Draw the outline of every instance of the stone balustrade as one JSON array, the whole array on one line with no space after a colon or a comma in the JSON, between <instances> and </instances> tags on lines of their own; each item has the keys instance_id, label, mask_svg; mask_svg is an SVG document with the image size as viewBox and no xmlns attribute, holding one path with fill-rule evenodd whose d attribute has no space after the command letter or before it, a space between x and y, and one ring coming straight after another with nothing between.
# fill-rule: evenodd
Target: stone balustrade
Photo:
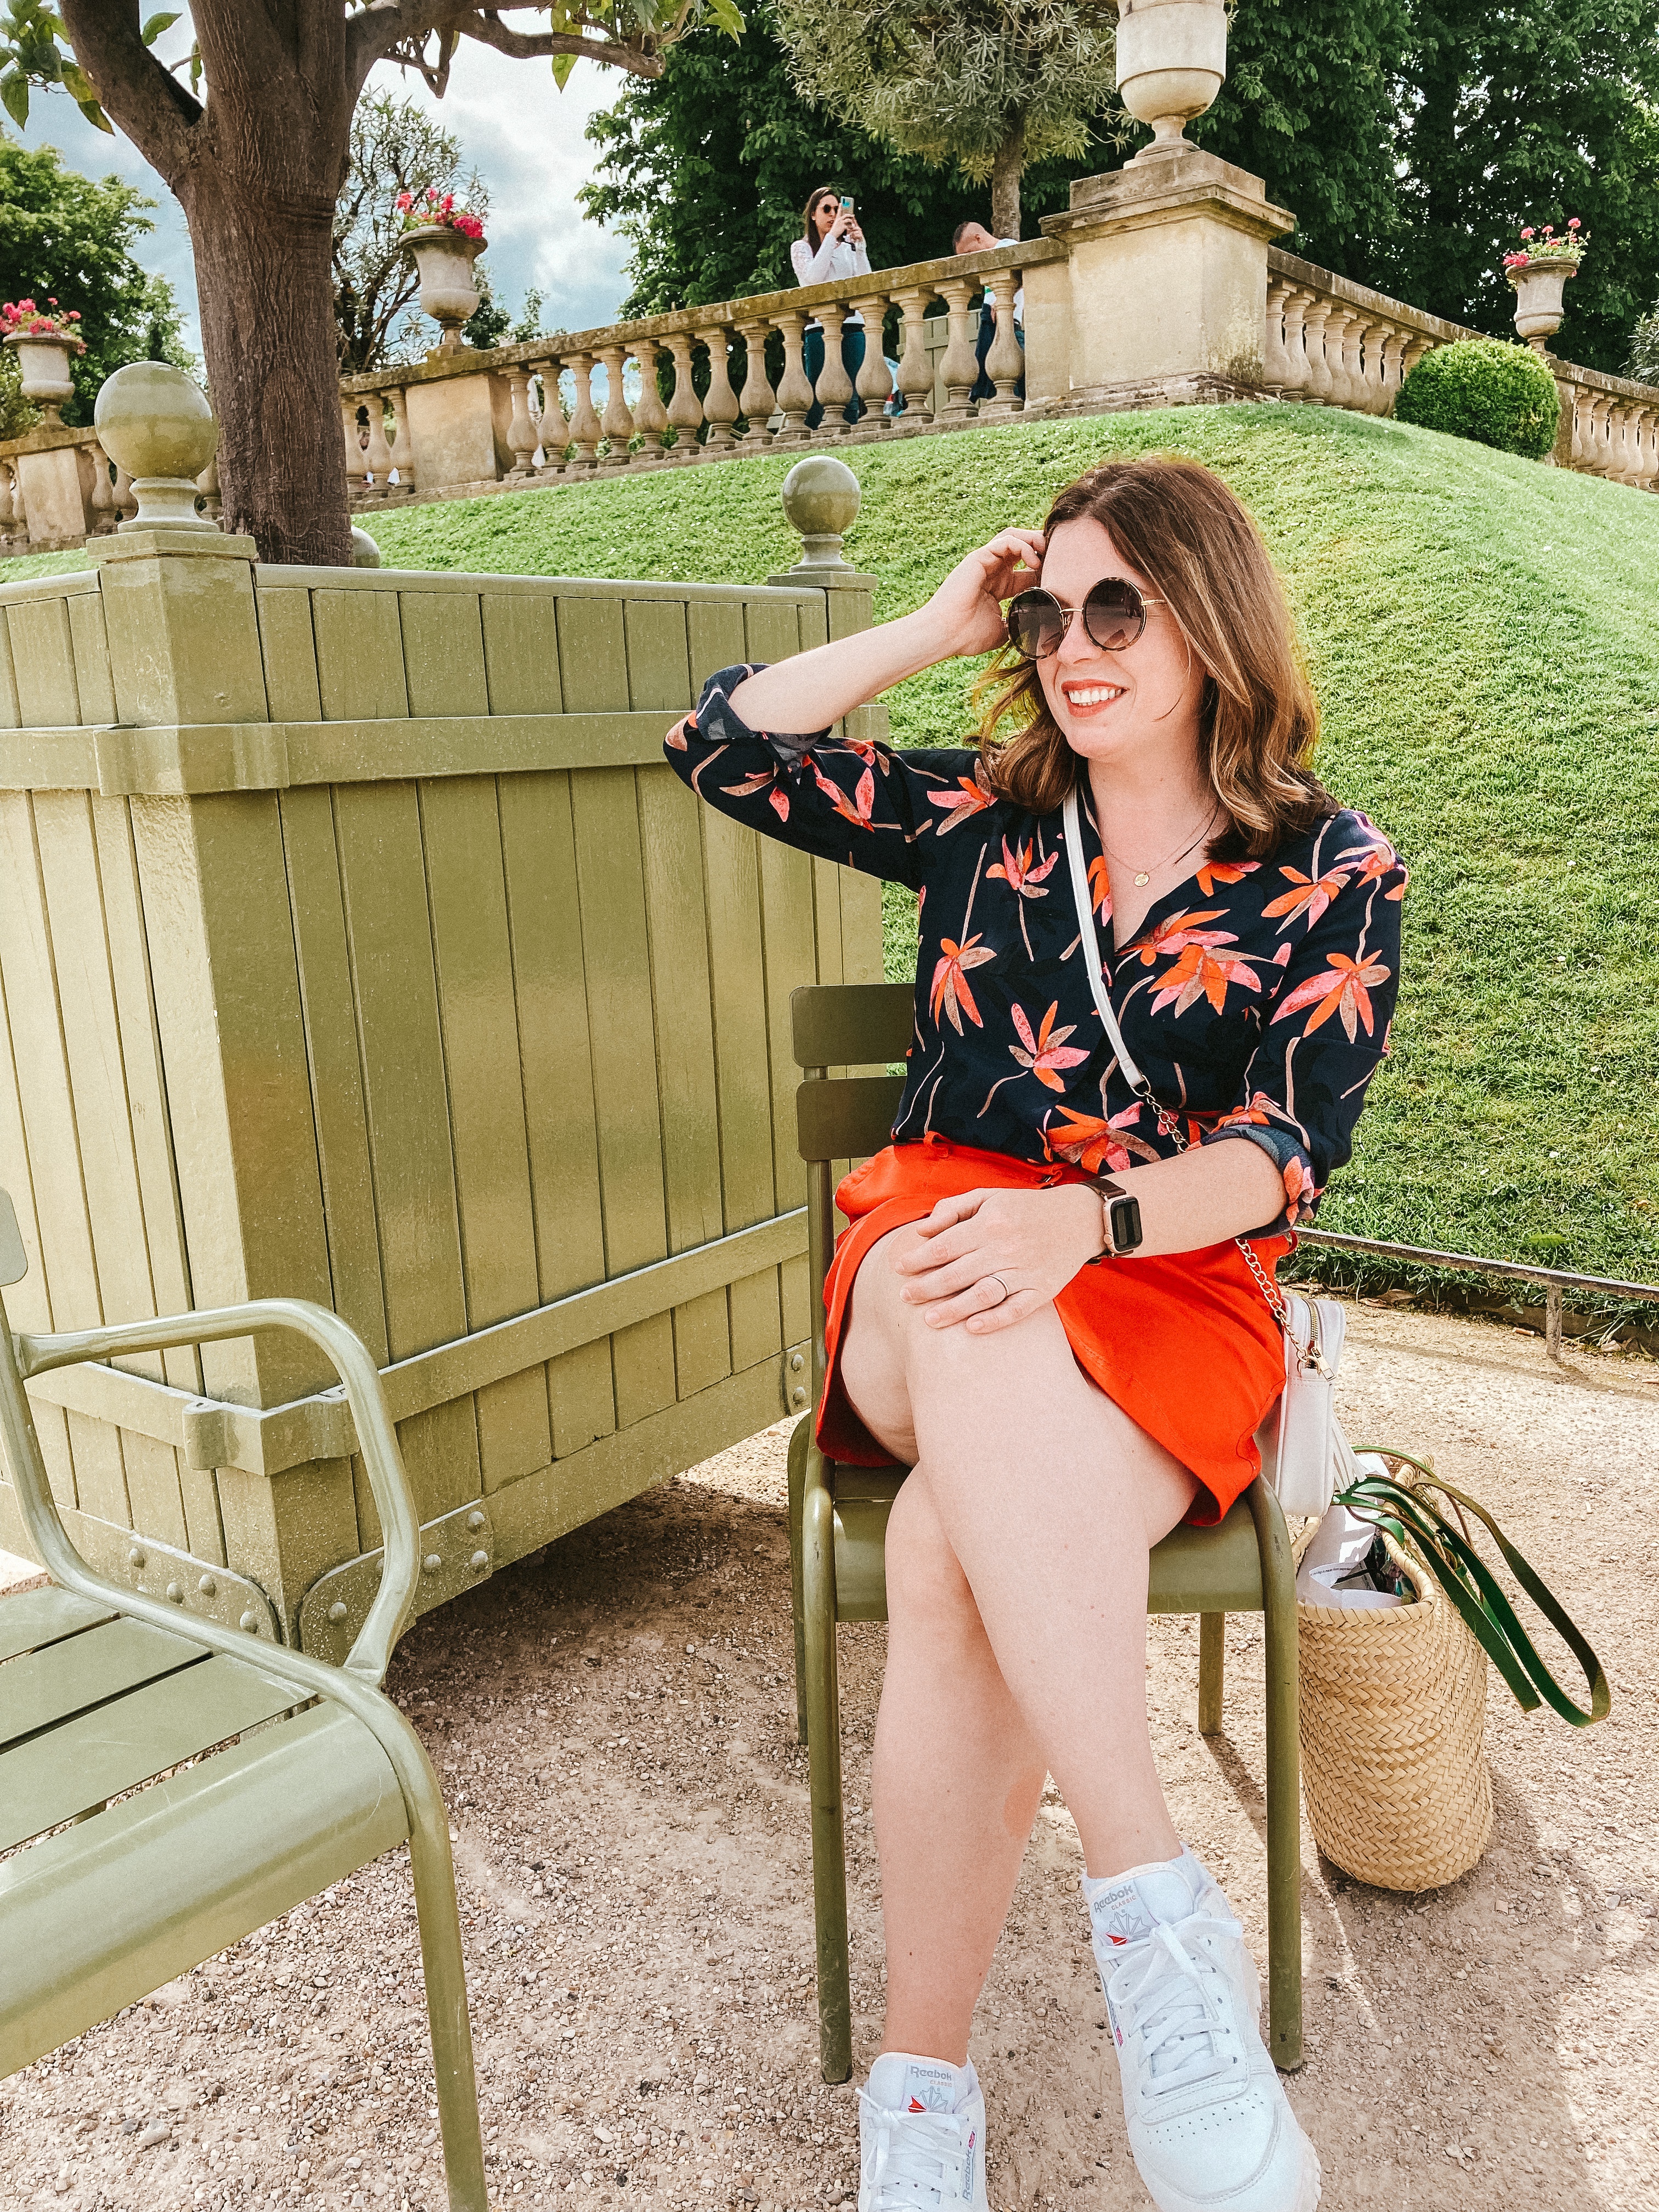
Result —
<instances>
[{"instance_id":1,"label":"stone balustrade","mask_svg":"<svg viewBox=\"0 0 1659 2212\"><path fill-rule=\"evenodd\" d=\"M1270 247L1267 253L1267 295L1262 361L1264 386L1285 400L1330 405L1381 416L1389 413L1400 386L1419 358L1437 346L1481 335Z\"/></svg>"}]
</instances>

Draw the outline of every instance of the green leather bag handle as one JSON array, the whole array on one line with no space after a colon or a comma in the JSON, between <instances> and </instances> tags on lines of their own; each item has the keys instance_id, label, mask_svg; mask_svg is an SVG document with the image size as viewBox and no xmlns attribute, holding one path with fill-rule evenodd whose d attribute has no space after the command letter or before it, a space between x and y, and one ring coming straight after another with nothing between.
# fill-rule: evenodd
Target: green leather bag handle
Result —
<instances>
[{"instance_id":1,"label":"green leather bag handle","mask_svg":"<svg viewBox=\"0 0 1659 2212\"><path fill-rule=\"evenodd\" d=\"M1337 1501L1403 1544L1410 1538L1442 1588L1526 1712L1546 1702L1573 1727L1586 1727L1606 1717L1612 1702L1604 1671L1591 1647L1538 1574L1479 1503L1439 1480L1427 1465L1391 1447L1354 1447L1357 1453L1368 1452L1416 1469L1416 1481L1365 1475L1339 1493ZM1516 1581L1564 1639L1583 1671L1591 1699L1589 1711L1578 1707L1561 1688L1522 1627L1512 1606L1469 1538L1464 1510L1473 1514L1489 1531ZM1458 1527L1424 1493L1435 1489L1457 1510Z\"/></svg>"}]
</instances>

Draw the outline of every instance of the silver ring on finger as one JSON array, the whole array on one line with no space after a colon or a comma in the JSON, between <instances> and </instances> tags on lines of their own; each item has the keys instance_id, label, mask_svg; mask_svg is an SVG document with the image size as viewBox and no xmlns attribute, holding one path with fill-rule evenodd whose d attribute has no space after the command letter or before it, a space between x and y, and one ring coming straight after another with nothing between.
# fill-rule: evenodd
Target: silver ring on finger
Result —
<instances>
[{"instance_id":1,"label":"silver ring on finger","mask_svg":"<svg viewBox=\"0 0 1659 2212\"><path fill-rule=\"evenodd\" d=\"M1008 1287L1000 1276L994 1274L981 1279L982 1283L995 1284L1000 1294L997 1299L993 1302L993 1307L997 1306L1006 1300L1011 1294Z\"/></svg>"}]
</instances>

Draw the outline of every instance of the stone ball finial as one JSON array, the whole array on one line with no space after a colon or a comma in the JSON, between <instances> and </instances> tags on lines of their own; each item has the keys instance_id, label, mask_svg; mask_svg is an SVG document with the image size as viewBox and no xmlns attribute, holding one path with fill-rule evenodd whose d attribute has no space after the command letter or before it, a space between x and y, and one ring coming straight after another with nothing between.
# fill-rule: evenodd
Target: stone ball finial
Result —
<instances>
[{"instance_id":1,"label":"stone ball finial","mask_svg":"<svg viewBox=\"0 0 1659 2212\"><path fill-rule=\"evenodd\" d=\"M215 528L218 526L197 514L198 480L216 453L220 429L205 395L185 371L169 363L146 362L128 364L104 381L94 403L94 424L106 453L130 476L139 503L136 517L120 526L123 530L164 528Z\"/></svg>"},{"instance_id":2,"label":"stone ball finial","mask_svg":"<svg viewBox=\"0 0 1659 2212\"><path fill-rule=\"evenodd\" d=\"M382 556L377 542L365 528L354 525L351 529L351 566L373 568L381 566Z\"/></svg>"},{"instance_id":3,"label":"stone ball finial","mask_svg":"<svg viewBox=\"0 0 1659 2212\"><path fill-rule=\"evenodd\" d=\"M847 567L842 557L842 538L859 513L862 493L856 476L844 462L830 455L818 454L805 457L791 468L781 486L781 497L787 519L803 540L801 566Z\"/></svg>"}]
</instances>

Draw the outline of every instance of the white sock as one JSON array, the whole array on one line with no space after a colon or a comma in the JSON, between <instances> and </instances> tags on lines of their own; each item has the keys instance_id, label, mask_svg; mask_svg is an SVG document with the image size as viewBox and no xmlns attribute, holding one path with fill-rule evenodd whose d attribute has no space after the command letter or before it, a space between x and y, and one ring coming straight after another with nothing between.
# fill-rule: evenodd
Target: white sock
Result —
<instances>
[{"instance_id":1,"label":"white sock","mask_svg":"<svg viewBox=\"0 0 1659 2212\"><path fill-rule=\"evenodd\" d=\"M878 2057L872 2066L865 2093L872 2104L890 2111L954 2112L962 2109L978 2087L977 2076L971 2059L962 2068L939 2059L900 2052L884 2052Z\"/></svg>"}]
</instances>

